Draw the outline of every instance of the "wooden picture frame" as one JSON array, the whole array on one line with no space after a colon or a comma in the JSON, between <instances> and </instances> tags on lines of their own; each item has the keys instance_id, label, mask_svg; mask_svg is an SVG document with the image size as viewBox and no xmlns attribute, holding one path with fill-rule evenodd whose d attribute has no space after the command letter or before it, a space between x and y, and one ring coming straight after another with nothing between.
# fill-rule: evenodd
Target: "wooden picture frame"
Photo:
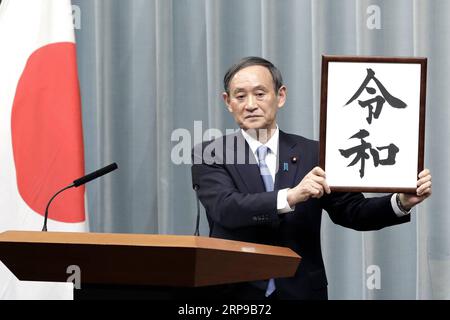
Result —
<instances>
[{"instance_id":1,"label":"wooden picture frame","mask_svg":"<svg viewBox=\"0 0 450 320\"><path fill-rule=\"evenodd\" d=\"M427 63L427 58L397 57L333 56L323 55L322 61L321 105L320 122L320 152L319 159L320 167L325 170L328 184L333 191L364 192L378 192L382 193L399 192L415 193L418 174L424 168L424 145Z\"/></svg>"}]
</instances>

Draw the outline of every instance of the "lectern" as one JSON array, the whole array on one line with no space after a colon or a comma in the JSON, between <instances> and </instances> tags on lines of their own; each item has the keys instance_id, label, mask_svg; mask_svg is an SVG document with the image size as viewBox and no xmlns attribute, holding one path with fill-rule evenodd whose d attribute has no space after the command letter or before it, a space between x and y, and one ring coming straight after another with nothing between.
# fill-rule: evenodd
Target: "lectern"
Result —
<instances>
[{"instance_id":1,"label":"lectern","mask_svg":"<svg viewBox=\"0 0 450 320\"><path fill-rule=\"evenodd\" d=\"M302 258L288 248L203 237L167 235L79 233L63 232L43 232L9 231L0 234L0 259L19 280L32 281L66 282L70 275L67 271L69 267L74 266L80 269L81 290L75 290L74 298L108 298L113 291L115 297L125 297L125 292L133 292L133 298L140 294L148 298L163 299L179 298L182 294L194 298L200 291L210 297L212 291L208 289L227 284L281 277L289 277L294 275Z\"/></svg>"}]
</instances>

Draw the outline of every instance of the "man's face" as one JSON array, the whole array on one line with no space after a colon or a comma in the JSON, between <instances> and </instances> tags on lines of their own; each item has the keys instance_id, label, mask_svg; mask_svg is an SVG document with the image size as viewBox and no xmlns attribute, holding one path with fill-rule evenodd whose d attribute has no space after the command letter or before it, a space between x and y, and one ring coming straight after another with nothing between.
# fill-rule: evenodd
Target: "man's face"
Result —
<instances>
[{"instance_id":1,"label":"man's face","mask_svg":"<svg viewBox=\"0 0 450 320\"><path fill-rule=\"evenodd\" d=\"M255 65L243 69L236 73L231 80L229 87L229 94L223 92L223 98L229 110L233 115L236 122L243 130L254 129L264 129L268 130L276 128L276 115L279 108L283 107L286 97L286 87L282 86L276 94L272 77L269 70L262 66Z\"/></svg>"}]
</instances>

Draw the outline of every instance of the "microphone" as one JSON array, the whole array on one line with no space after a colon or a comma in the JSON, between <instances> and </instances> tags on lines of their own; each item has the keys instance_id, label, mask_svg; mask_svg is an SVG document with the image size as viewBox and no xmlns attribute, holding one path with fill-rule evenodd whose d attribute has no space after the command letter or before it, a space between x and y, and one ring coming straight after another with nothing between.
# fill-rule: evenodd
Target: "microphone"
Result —
<instances>
[{"instance_id":1,"label":"microphone","mask_svg":"<svg viewBox=\"0 0 450 320\"><path fill-rule=\"evenodd\" d=\"M102 176L108 173L117 169L118 167L119 166L115 163L114 163L91 173L74 181L73 184L74 187L78 187L84 184Z\"/></svg>"},{"instance_id":2,"label":"microphone","mask_svg":"<svg viewBox=\"0 0 450 320\"><path fill-rule=\"evenodd\" d=\"M194 236L200 236L199 230L200 216L200 203L198 195L198 191L200 187L199 186L198 184L194 184L193 187L194 190L196 195L197 205L197 211L196 228L194 234Z\"/></svg>"},{"instance_id":3,"label":"microphone","mask_svg":"<svg viewBox=\"0 0 450 320\"><path fill-rule=\"evenodd\" d=\"M91 173L80 178L76 180L70 185L65 187L57 192L49 201L46 207L44 219L44 224L42 230L42 231L46 232L47 230L47 226L48 214L50 205L55 198L61 193L64 191L73 187L78 187L84 184L102 176L108 173L117 169L118 165L114 163Z\"/></svg>"}]
</instances>

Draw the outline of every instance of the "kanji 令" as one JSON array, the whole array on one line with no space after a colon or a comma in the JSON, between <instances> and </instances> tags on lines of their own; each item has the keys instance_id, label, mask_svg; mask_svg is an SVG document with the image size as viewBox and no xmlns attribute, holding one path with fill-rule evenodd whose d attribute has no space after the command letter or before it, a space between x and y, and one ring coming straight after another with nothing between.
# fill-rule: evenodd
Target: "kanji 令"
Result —
<instances>
[{"instance_id":1,"label":"kanji \u4ee4","mask_svg":"<svg viewBox=\"0 0 450 320\"><path fill-rule=\"evenodd\" d=\"M369 124L371 124L373 118L377 120L381 113L383 105L387 101L389 105L395 108L406 108L408 105L401 100L391 95L379 80L375 77L375 73L370 67L367 71L367 75L365 79L359 88L346 104L346 106L348 105L358 98L365 89L369 94L373 95L377 92L374 88L367 86L372 79L374 81L382 95L378 95L373 98L364 101L358 100L359 105L363 108L367 107L369 111L369 115L366 119ZM374 103L375 105L375 111L374 108Z\"/></svg>"}]
</instances>

